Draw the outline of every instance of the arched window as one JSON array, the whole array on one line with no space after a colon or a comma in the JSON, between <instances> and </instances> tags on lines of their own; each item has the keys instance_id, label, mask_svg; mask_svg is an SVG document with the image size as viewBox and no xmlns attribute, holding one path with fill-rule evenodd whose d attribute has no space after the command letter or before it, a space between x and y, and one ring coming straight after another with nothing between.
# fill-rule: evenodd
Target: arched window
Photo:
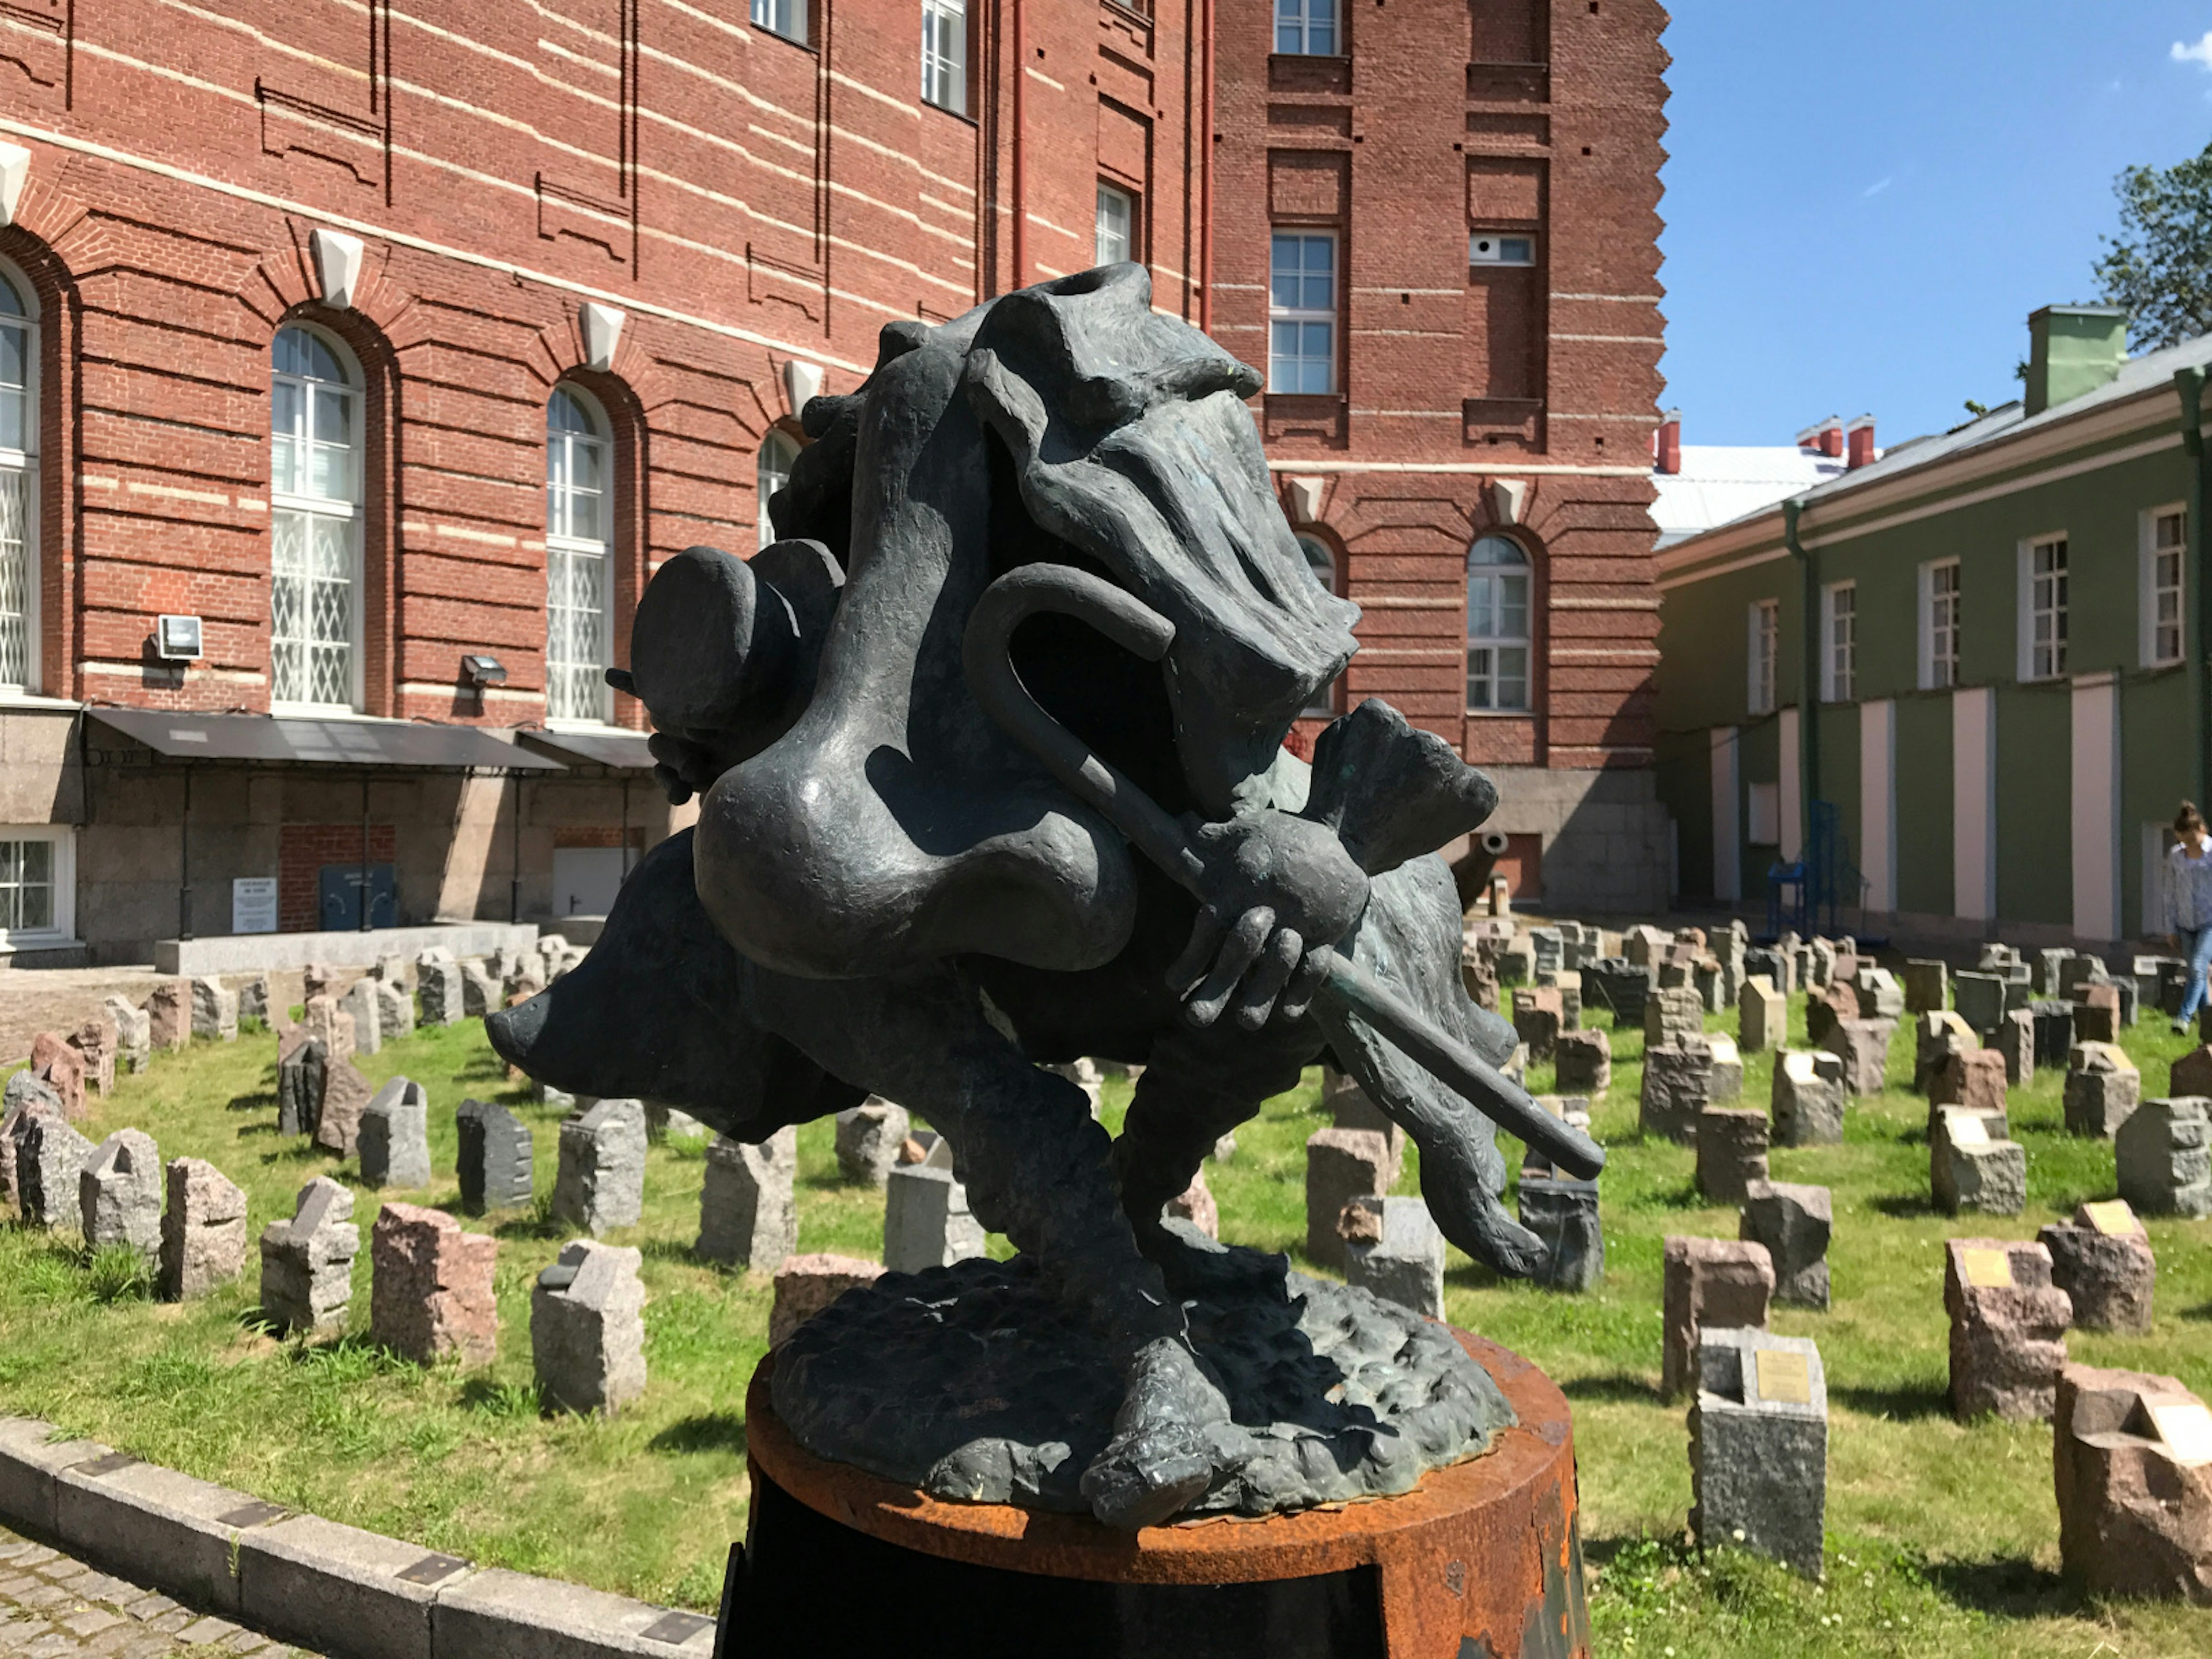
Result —
<instances>
[{"instance_id":1,"label":"arched window","mask_svg":"<svg viewBox=\"0 0 2212 1659\"><path fill-rule=\"evenodd\" d=\"M774 494L787 484L797 454L797 445L784 433L771 430L760 443L757 462L757 547L765 548L777 538L771 520L770 505Z\"/></svg>"},{"instance_id":2,"label":"arched window","mask_svg":"<svg viewBox=\"0 0 2212 1659\"><path fill-rule=\"evenodd\" d=\"M325 708L359 707L361 693L362 400L358 372L334 343L305 326L282 329L275 338L272 385L272 562L271 703Z\"/></svg>"},{"instance_id":3,"label":"arched window","mask_svg":"<svg viewBox=\"0 0 2212 1659\"><path fill-rule=\"evenodd\" d=\"M605 422L596 409L572 387L556 387L547 406L547 532L548 628L546 689L548 718L601 721L609 719L611 702L604 672L611 662L611 518L608 474L609 447Z\"/></svg>"},{"instance_id":4,"label":"arched window","mask_svg":"<svg viewBox=\"0 0 2212 1659\"><path fill-rule=\"evenodd\" d=\"M1468 707L1470 711L1524 711L1529 707L1530 607L1531 574L1528 556L1514 540L1492 534L1475 540L1468 556Z\"/></svg>"},{"instance_id":5,"label":"arched window","mask_svg":"<svg viewBox=\"0 0 2212 1659\"><path fill-rule=\"evenodd\" d=\"M1333 596L1338 592L1338 575L1334 555L1328 544L1315 535L1300 533L1296 540L1316 584ZM1304 713L1309 717L1330 717L1337 712L1341 677L1319 690Z\"/></svg>"},{"instance_id":6,"label":"arched window","mask_svg":"<svg viewBox=\"0 0 2212 1659\"><path fill-rule=\"evenodd\" d=\"M38 398L36 383L36 323L27 296L6 274L0 274L0 690L31 690L36 671Z\"/></svg>"}]
</instances>

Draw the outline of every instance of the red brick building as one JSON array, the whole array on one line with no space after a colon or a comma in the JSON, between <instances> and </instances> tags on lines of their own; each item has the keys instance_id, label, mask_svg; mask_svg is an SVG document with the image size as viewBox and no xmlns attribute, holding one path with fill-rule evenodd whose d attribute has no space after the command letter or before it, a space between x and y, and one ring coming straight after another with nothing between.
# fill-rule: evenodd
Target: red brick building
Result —
<instances>
[{"instance_id":1,"label":"red brick building","mask_svg":"<svg viewBox=\"0 0 2212 1659\"><path fill-rule=\"evenodd\" d=\"M747 549L797 442L797 406L865 374L884 323L950 318L1004 289L1125 254L1151 267L1157 303L1265 363L1273 231L1328 237L1341 258L1328 386L1267 396L1261 416L1291 501L1370 615L1350 691L1384 693L1482 759L1555 781L1537 814L1555 880L1593 805L1647 801L1648 440L1654 401L1660 11L1643 0L1353 9L1332 0L587 0L450 7L15 0L0 18L0 941L19 961L143 960L159 938L228 933L272 880L279 927L396 922L588 911L672 817L644 777L635 709L604 692L598 670L624 655L629 607L658 560L697 541ZM1527 560L1528 708L1477 718L1458 705L1468 543L1501 525ZM1533 261L1461 264L1469 228L1533 240ZM1304 50L1276 51L1281 8L1297 15ZM197 642L166 633L162 617L198 619ZM1345 6L1334 41L1308 25Z\"/></svg>"}]
</instances>

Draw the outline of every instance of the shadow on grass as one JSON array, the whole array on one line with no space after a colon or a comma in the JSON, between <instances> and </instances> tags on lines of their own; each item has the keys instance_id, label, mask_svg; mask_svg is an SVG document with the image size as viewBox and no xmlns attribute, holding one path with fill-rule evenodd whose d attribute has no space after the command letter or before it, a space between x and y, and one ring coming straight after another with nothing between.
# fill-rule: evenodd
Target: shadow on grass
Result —
<instances>
[{"instance_id":1,"label":"shadow on grass","mask_svg":"<svg viewBox=\"0 0 2212 1659\"><path fill-rule=\"evenodd\" d=\"M274 1111L277 1104L277 1097L274 1090L269 1090L236 1096L228 1103L227 1109L234 1112L265 1110Z\"/></svg>"},{"instance_id":2,"label":"shadow on grass","mask_svg":"<svg viewBox=\"0 0 2212 1659\"><path fill-rule=\"evenodd\" d=\"M720 1451L742 1455L746 1449L745 1424L742 1414L731 1410L701 1414L682 1419L660 1431L647 1442L648 1449L659 1452L685 1454Z\"/></svg>"},{"instance_id":3,"label":"shadow on grass","mask_svg":"<svg viewBox=\"0 0 2212 1659\"><path fill-rule=\"evenodd\" d=\"M2212 1303L2209 1303L2181 1310L2179 1316L2183 1320L2196 1322L2212 1322Z\"/></svg>"},{"instance_id":4,"label":"shadow on grass","mask_svg":"<svg viewBox=\"0 0 2212 1659\"><path fill-rule=\"evenodd\" d=\"M1937 1214L1930 1198L1921 1194L1887 1194L1870 1200L1870 1207L1883 1214L1898 1218L1922 1218Z\"/></svg>"},{"instance_id":5,"label":"shadow on grass","mask_svg":"<svg viewBox=\"0 0 2212 1659\"><path fill-rule=\"evenodd\" d=\"M724 1266L698 1254L693 1245L678 1239L653 1238L641 1241L637 1247L646 1259L694 1267L713 1267Z\"/></svg>"},{"instance_id":6,"label":"shadow on grass","mask_svg":"<svg viewBox=\"0 0 2212 1659\"><path fill-rule=\"evenodd\" d=\"M1931 1383L1906 1383L1887 1388L1863 1386L1832 1386L1828 1392L1832 1403L1841 1405L1864 1415L1902 1421L1949 1416L1950 1407L1947 1391Z\"/></svg>"},{"instance_id":7,"label":"shadow on grass","mask_svg":"<svg viewBox=\"0 0 2212 1659\"><path fill-rule=\"evenodd\" d=\"M1644 1376L1618 1372L1559 1382L1560 1390L1571 1401L1642 1404L1665 1403L1658 1387Z\"/></svg>"},{"instance_id":8,"label":"shadow on grass","mask_svg":"<svg viewBox=\"0 0 2212 1659\"><path fill-rule=\"evenodd\" d=\"M2057 1574L2041 1570L2025 1559L2008 1559L1982 1561L1929 1562L1920 1569L1929 1584L1948 1599L1962 1607L1999 1616L2017 1619L2054 1616L2079 1611L2082 1599Z\"/></svg>"}]
</instances>

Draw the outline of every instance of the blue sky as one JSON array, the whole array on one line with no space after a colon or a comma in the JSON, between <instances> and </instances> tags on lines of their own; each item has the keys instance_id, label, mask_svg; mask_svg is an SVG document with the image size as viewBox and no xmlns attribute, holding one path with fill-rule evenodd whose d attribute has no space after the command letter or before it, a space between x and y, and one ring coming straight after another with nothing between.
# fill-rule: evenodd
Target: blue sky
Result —
<instances>
[{"instance_id":1,"label":"blue sky","mask_svg":"<svg viewBox=\"0 0 2212 1659\"><path fill-rule=\"evenodd\" d=\"M1860 0L1850 7L1783 4L1772 0L1674 0L1662 246L1668 338L1664 405L1682 408L1686 443L1784 443L1820 416L1874 412L1882 443L1957 424L1969 397L1996 405L2017 395L2013 368L2026 355L2026 315L2042 303L2094 299L2099 236L2118 227L2112 179L2130 163L2171 164L2212 142L2212 0Z\"/></svg>"}]
</instances>

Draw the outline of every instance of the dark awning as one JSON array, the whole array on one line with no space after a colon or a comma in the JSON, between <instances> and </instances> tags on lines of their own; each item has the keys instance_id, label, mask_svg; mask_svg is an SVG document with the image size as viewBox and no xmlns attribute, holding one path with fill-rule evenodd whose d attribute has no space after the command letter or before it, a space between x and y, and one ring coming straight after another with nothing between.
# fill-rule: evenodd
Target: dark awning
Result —
<instances>
[{"instance_id":1,"label":"dark awning","mask_svg":"<svg viewBox=\"0 0 2212 1659\"><path fill-rule=\"evenodd\" d=\"M471 727L417 722L319 720L232 714L211 714L100 706L87 709L91 717L167 757L200 760L550 772L567 769L556 762Z\"/></svg>"},{"instance_id":2,"label":"dark awning","mask_svg":"<svg viewBox=\"0 0 2212 1659\"><path fill-rule=\"evenodd\" d=\"M585 732L528 726L517 732L521 741L568 760L580 761L614 769L650 770L655 763L649 750L646 734L616 727Z\"/></svg>"}]
</instances>

